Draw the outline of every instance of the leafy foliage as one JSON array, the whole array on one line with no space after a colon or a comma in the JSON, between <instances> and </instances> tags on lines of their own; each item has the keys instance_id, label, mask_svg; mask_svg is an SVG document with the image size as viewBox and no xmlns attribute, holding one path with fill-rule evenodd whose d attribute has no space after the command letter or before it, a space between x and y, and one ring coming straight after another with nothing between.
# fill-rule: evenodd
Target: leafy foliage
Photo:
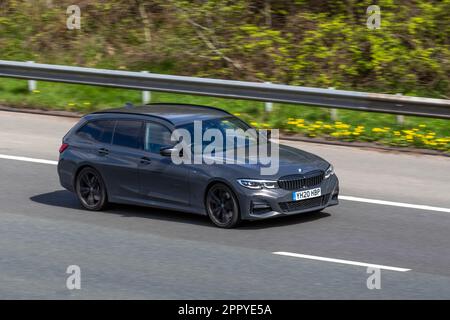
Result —
<instances>
[{"instance_id":1,"label":"leafy foliage","mask_svg":"<svg viewBox=\"0 0 450 320\"><path fill-rule=\"evenodd\" d=\"M374 1L300 0L236 0L232 1L214 0L132 0L100 1L88 0L78 1L81 11L81 30L67 30L66 25L66 8L74 1L34 0L0 0L0 59L31 60L42 62L137 70L149 70L156 72L284 83L300 85L431 96L448 98L450 94L450 0L434 1L381 0L376 3L381 9L381 29L368 30L366 9Z\"/></svg>"}]
</instances>

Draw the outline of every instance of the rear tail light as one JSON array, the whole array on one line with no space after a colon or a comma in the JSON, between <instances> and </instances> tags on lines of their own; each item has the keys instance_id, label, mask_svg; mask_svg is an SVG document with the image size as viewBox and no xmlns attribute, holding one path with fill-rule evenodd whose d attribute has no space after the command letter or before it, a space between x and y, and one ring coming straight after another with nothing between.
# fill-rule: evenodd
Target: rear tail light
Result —
<instances>
[{"instance_id":1,"label":"rear tail light","mask_svg":"<svg viewBox=\"0 0 450 320\"><path fill-rule=\"evenodd\" d=\"M63 153L69 146L67 143L63 143L60 147L59 149L59 153Z\"/></svg>"}]
</instances>

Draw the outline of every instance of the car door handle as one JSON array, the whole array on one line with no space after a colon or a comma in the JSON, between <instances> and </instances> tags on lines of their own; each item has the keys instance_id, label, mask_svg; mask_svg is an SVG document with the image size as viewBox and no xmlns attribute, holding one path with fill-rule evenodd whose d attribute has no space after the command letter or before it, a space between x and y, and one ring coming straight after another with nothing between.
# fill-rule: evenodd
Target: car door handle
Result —
<instances>
[{"instance_id":1,"label":"car door handle","mask_svg":"<svg viewBox=\"0 0 450 320\"><path fill-rule=\"evenodd\" d=\"M102 155L106 155L109 154L109 150L105 148L100 148L99 150L98 148L98 153Z\"/></svg>"},{"instance_id":2,"label":"car door handle","mask_svg":"<svg viewBox=\"0 0 450 320\"><path fill-rule=\"evenodd\" d=\"M151 163L151 159L147 157L142 157L140 161L142 165L143 164L149 164Z\"/></svg>"}]
</instances>

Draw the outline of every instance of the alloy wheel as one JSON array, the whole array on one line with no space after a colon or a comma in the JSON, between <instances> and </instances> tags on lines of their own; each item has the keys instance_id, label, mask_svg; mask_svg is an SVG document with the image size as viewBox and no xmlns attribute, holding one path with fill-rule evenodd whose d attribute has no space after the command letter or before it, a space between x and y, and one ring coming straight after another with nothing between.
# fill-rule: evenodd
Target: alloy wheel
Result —
<instances>
[{"instance_id":1,"label":"alloy wheel","mask_svg":"<svg viewBox=\"0 0 450 320\"><path fill-rule=\"evenodd\" d=\"M106 194L103 182L99 174L95 170L88 168L82 170L79 174L77 178L77 194L82 205L86 208L90 210L99 210L103 208L106 201Z\"/></svg>"},{"instance_id":2,"label":"alloy wheel","mask_svg":"<svg viewBox=\"0 0 450 320\"><path fill-rule=\"evenodd\" d=\"M238 203L236 198L231 189L226 186L222 184L217 184L209 189L207 196L206 202L208 214L215 225L225 228L230 228L234 226L238 223L239 219L239 212Z\"/></svg>"}]
</instances>

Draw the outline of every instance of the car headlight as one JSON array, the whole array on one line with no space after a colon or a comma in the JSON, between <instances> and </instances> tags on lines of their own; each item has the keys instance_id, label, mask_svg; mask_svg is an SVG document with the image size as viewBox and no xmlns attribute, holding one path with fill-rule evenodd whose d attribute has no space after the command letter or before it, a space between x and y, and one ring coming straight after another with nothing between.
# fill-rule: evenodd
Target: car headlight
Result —
<instances>
[{"instance_id":1,"label":"car headlight","mask_svg":"<svg viewBox=\"0 0 450 320\"><path fill-rule=\"evenodd\" d=\"M278 183L277 181L267 180L245 179L237 179L238 183L244 187L251 189L260 189L264 188L269 189L273 189L278 188Z\"/></svg>"},{"instance_id":2,"label":"car headlight","mask_svg":"<svg viewBox=\"0 0 450 320\"><path fill-rule=\"evenodd\" d=\"M325 174L324 178L327 179L332 175L336 174L335 173L333 165L330 164L330 165L326 171L325 170Z\"/></svg>"}]
</instances>

